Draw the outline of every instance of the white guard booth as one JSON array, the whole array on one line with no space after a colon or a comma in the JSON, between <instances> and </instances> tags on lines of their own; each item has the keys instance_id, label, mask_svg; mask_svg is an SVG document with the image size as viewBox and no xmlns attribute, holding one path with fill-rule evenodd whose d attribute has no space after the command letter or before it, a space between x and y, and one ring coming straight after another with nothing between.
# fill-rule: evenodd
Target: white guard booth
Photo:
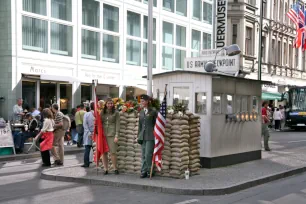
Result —
<instances>
[{"instance_id":1,"label":"white guard booth","mask_svg":"<svg viewBox=\"0 0 306 204\"><path fill-rule=\"evenodd\" d=\"M261 159L261 89L262 81L253 80L241 78L220 74L189 71L173 71L153 75L153 87L154 97L159 97L161 100L164 95L165 85L168 84L167 89L167 102L169 106L179 103L185 104L191 112L200 115L201 119L201 124L200 157L202 167L207 168L215 168L244 162L254 160Z\"/></svg>"}]
</instances>

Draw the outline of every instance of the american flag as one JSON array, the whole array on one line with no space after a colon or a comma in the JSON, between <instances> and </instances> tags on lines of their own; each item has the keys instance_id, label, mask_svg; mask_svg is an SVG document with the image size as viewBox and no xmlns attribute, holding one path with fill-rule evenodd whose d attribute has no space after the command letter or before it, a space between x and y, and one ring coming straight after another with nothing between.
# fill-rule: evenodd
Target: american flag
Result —
<instances>
[{"instance_id":1,"label":"american flag","mask_svg":"<svg viewBox=\"0 0 306 204\"><path fill-rule=\"evenodd\" d=\"M166 117L167 106L166 93L163 100L163 101L161 105L160 110L157 117L156 122L154 129L155 143L153 156L153 160L155 163L158 170L159 171L161 171L162 163L162 151L164 148L164 137L165 133Z\"/></svg>"},{"instance_id":2,"label":"american flag","mask_svg":"<svg viewBox=\"0 0 306 204\"><path fill-rule=\"evenodd\" d=\"M293 23L295 23L297 30L299 27L299 19L298 15L299 11L299 6L297 4L293 4L291 9L288 11L286 15L290 18L289 19L293 21Z\"/></svg>"}]
</instances>

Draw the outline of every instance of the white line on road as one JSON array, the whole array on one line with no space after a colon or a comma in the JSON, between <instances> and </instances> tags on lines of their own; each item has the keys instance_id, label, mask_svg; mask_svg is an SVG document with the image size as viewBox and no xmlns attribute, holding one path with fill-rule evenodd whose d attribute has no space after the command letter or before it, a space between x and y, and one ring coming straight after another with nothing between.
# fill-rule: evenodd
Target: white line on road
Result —
<instances>
[{"instance_id":1,"label":"white line on road","mask_svg":"<svg viewBox=\"0 0 306 204\"><path fill-rule=\"evenodd\" d=\"M297 141L290 141L287 143L295 143L302 142L306 142L306 140L299 140Z\"/></svg>"},{"instance_id":2,"label":"white line on road","mask_svg":"<svg viewBox=\"0 0 306 204\"><path fill-rule=\"evenodd\" d=\"M190 199L192 200L181 201L183 202L173 203L176 204L188 204L197 202L198 204L199 200L197 199Z\"/></svg>"}]
</instances>

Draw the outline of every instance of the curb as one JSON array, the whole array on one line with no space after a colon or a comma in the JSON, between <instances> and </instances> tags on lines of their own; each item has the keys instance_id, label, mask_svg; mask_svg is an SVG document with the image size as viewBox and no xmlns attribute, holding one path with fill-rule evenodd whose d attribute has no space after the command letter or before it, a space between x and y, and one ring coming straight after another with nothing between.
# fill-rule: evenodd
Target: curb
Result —
<instances>
[{"instance_id":1,"label":"curb","mask_svg":"<svg viewBox=\"0 0 306 204\"><path fill-rule=\"evenodd\" d=\"M0 156L0 162L16 161L21 160L37 158L40 158L41 156L39 150L38 152L27 154L12 155L6 156ZM83 153L84 151L84 149L82 148L80 149L68 150L64 151L65 156L66 155L70 155L74 154Z\"/></svg>"},{"instance_id":2,"label":"curb","mask_svg":"<svg viewBox=\"0 0 306 204\"><path fill-rule=\"evenodd\" d=\"M194 189L188 189L176 188L157 186L153 186L141 184L135 184L119 182L108 181L91 179L71 177L52 175L48 174L48 172L53 170L46 170L42 171L40 178L47 180L69 182L74 182L84 184L97 185L110 186L131 189L136 190L140 190L153 192L173 194L182 195L199 195L197 196L204 195L222 195L234 193L243 190L263 184L284 178L298 174L300 174L306 171L306 167L297 168L275 174L270 175L235 185L217 189L200 189L202 188ZM67 168L66 166L61 168Z\"/></svg>"}]
</instances>

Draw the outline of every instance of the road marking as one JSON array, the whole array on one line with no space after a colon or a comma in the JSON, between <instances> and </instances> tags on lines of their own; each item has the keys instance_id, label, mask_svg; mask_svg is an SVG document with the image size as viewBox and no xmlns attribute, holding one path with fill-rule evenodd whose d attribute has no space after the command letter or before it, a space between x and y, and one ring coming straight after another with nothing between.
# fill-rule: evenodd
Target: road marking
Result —
<instances>
[{"instance_id":1,"label":"road marking","mask_svg":"<svg viewBox=\"0 0 306 204\"><path fill-rule=\"evenodd\" d=\"M181 201L183 202L173 203L176 204L188 204L197 202L198 204L199 200L197 199L190 199L192 200Z\"/></svg>"},{"instance_id":2,"label":"road marking","mask_svg":"<svg viewBox=\"0 0 306 204\"><path fill-rule=\"evenodd\" d=\"M295 143L302 142L306 142L306 140L299 140L297 141L290 141L287 143Z\"/></svg>"}]
</instances>

